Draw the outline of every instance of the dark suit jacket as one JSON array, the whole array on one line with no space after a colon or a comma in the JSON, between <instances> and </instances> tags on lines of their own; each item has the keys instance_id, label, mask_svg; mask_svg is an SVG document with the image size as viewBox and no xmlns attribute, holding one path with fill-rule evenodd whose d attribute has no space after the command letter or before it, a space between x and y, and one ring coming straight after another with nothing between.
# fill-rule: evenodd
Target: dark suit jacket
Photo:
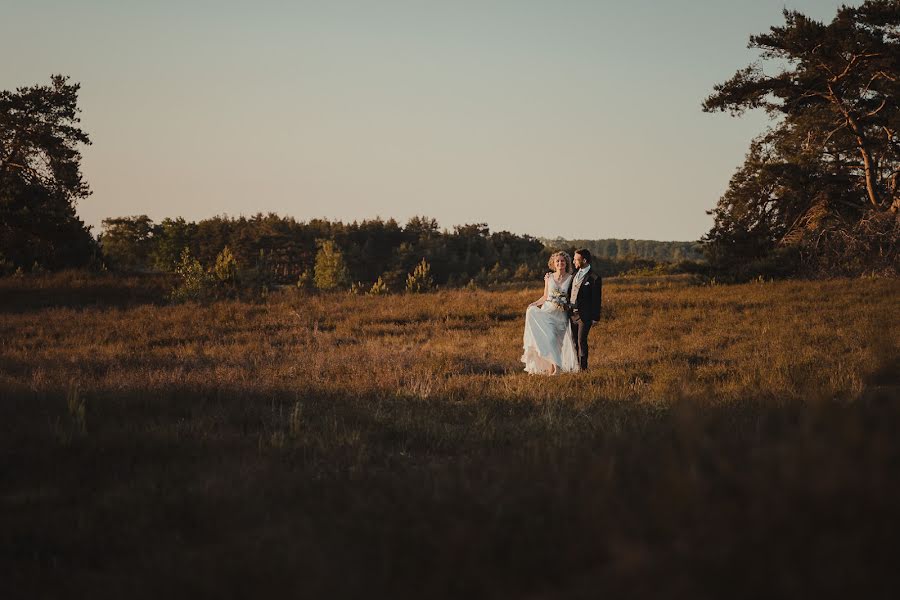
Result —
<instances>
[{"instance_id":1,"label":"dark suit jacket","mask_svg":"<svg viewBox=\"0 0 900 600\"><path fill-rule=\"evenodd\" d=\"M570 302L573 297L574 299L575 308L579 311L573 314L572 319L577 321L581 318L599 322L601 310L602 290L602 279L595 269L592 267L585 277L580 286L576 286L573 281L570 291Z\"/></svg>"}]
</instances>

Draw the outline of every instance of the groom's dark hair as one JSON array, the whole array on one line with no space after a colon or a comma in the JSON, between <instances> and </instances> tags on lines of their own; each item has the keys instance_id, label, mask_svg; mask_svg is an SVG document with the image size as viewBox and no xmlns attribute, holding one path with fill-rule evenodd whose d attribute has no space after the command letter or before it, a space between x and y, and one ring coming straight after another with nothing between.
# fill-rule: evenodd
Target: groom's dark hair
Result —
<instances>
[{"instance_id":1,"label":"groom's dark hair","mask_svg":"<svg viewBox=\"0 0 900 600\"><path fill-rule=\"evenodd\" d=\"M589 264L591 263L591 254L589 250L587 249L580 249L575 251L575 253L581 255L584 260Z\"/></svg>"}]
</instances>

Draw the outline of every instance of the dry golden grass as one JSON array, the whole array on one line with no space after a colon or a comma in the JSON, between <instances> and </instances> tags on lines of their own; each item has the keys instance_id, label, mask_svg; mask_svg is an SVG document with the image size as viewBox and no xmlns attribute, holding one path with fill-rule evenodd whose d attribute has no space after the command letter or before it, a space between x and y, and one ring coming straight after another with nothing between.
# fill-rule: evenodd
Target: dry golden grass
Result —
<instances>
[{"instance_id":1,"label":"dry golden grass","mask_svg":"<svg viewBox=\"0 0 900 600\"><path fill-rule=\"evenodd\" d=\"M738 286L695 287L683 278L606 281L603 322L591 331L591 371L551 378L527 376L519 365L524 309L540 290L448 291L422 296L305 296L288 289L259 304L230 301L205 306L156 304L162 284L72 275L0 282L0 449L2 453L0 557L18 594L80 591L75 595L235 595L366 596L595 597L601 592L631 596L747 596L876 591L889 582L898 527L898 356L900 283L889 280L760 283Z\"/></svg>"}]
</instances>

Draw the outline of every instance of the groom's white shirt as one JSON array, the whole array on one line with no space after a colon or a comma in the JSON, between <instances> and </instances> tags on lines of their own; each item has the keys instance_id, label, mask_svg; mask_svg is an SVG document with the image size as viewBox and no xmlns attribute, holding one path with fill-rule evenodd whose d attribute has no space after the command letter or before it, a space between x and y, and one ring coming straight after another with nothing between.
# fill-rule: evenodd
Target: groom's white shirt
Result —
<instances>
[{"instance_id":1,"label":"groom's white shirt","mask_svg":"<svg viewBox=\"0 0 900 600\"><path fill-rule=\"evenodd\" d=\"M576 286L580 286L580 285L586 276L591 267L590 264L586 267L582 268L578 270L575 276L574 283Z\"/></svg>"}]
</instances>

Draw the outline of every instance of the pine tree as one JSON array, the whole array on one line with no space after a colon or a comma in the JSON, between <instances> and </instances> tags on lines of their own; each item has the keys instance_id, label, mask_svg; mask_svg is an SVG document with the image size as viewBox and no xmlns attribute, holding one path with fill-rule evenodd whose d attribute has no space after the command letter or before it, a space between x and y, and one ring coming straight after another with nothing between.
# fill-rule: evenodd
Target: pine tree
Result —
<instances>
[{"instance_id":1,"label":"pine tree","mask_svg":"<svg viewBox=\"0 0 900 600\"><path fill-rule=\"evenodd\" d=\"M217 255L213 272L217 280L223 284L229 285L233 286L236 282L237 264L236 260L229 247L225 246L219 254Z\"/></svg>"},{"instance_id":2,"label":"pine tree","mask_svg":"<svg viewBox=\"0 0 900 600\"><path fill-rule=\"evenodd\" d=\"M367 295L385 295L389 292L387 286L383 280L382 277L378 277L377 281L373 285Z\"/></svg>"},{"instance_id":3,"label":"pine tree","mask_svg":"<svg viewBox=\"0 0 900 600\"><path fill-rule=\"evenodd\" d=\"M423 258L412 273L408 275L406 285L406 291L409 293L424 293L433 290L433 279L431 275L431 271L430 266L424 258Z\"/></svg>"},{"instance_id":4,"label":"pine tree","mask_svg":"<svg viewBox=\"0 0 900 600\"><path fill-rule=\"evenodd\" d=\"M896 250L900 236L900 71L900 4L895 0L867 0L857 7L841 6L830 23L819 22L795 11L784 10L784 25L750 38L750 46L762 51L763 61L777 61L768 72L756 63L738 71L731 79L718 85L703 104L704 111L738 114L762 107L773 121L772 127L753 142L743 167L738 169L712 214L716 221L704 240L711 261L727 269L731 265L743 268L754 261L785 263L779 252L797 249L807 263L821 261L825 269L832 260L838 272L854 263L868 269L879 263L897 271L900 255Z\"/></svg>"},{"instance_id":5,"label":"pine tree","mask_svg":"<svg viewBox=\"0 0 900 600\"><path fill-rule=\"evenodd\" d=\"M322 240L315 261L315 271L314 280L316 288L325 291L341 288L346 288L350 282L349 272L344 262L342 252L332 240Z\"/></svg>"},{"instance_id":6,"label":"pine tree","mask_svg":"<svg viewBox=\"0 0 900 600\"><path fill-rule=\"evenodd\" d=\"M33 264L52 269L87 265L99 252L87 226L75 214L76 203L90 195L89 185L82 179L80 146L90 144L89 136L79 127L77 100L79 84L69 83L67 76L53 75L50 84L19 88L14 92L0 90L0 249L5 261L19 267L30 268Z\"/></svg>"}]
</instances>

